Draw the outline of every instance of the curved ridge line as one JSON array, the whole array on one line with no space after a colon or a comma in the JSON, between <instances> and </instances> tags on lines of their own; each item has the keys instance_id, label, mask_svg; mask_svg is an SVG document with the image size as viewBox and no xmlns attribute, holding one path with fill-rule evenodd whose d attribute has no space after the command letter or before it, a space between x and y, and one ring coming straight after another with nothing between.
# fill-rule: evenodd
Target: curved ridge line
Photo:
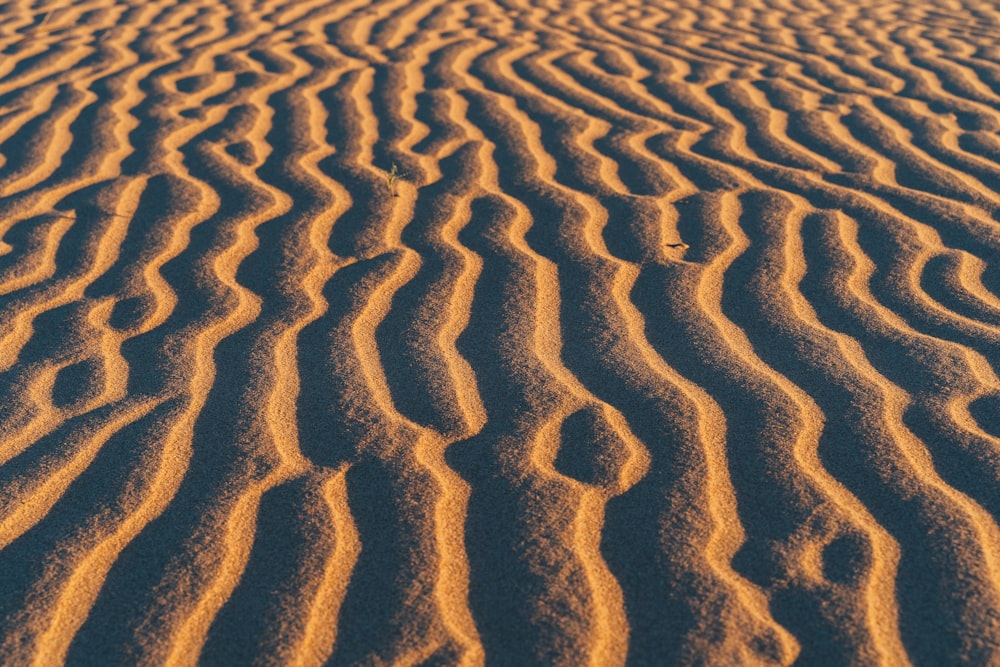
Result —
<instances>
[{"instance_id":1,"label":"curved ridge line","mask_svg":"<svg viewBox=\"0 0 1000 667\"><path fill-rule=\"evenodd\" d=\"M444 525L440 518L445 507L461 500L453 500L456 477L436 456L428 454L428 443L437 437L402 415L395 406L390 385L384 372L374 332L388 314L395 294L417 274L421 261L419 255L401 242L402 230L411 218L416 198L416 188L404 181L399 189L399 202L393 204L391 217L383 234L384 246L402 253L402 261L378 287L356 316L349 327L365 383L380 411L394 423L413 433L419 433L416 456L442 488L435 508L438 526ZM357 164L371 164L378 131L373 122L375 116L369 97L373 92L374 69L367 67L352 94L362 119L363 136L358 139L359 149L354 157ZM453 639L466 648L468 660L482 651L471 616L439 602L436 607L447 630ZM455 589L443 582L448 579L440 574L441 570L450 569L460 574L467 571L467 563L458 557L459 547L449 544L455 540L443 539L439 529L437 537L442 559L435 585L435 594L440 602L442 592ZM454 584L460 592L467 585L464 580ZM461 541L461 528L457 537Z\"/></svg>"},{"instance_id":2,"label":"curved ridge line","mask_svg":"<svg viewBox=\"0 0 1000 667\"><path fill-rule=\"evenodd\" d=\"M516 119L524 131L529 150L539 161L538 176L561 190L563 188L553 180L554 174L554 165L551 159L545 160L543 156L548 155L540 144L539 131L536 125L521 112L507 96L500 96L499 106L506 111L508 115ZM744 603L748 609L752 609L761 621L783 633L783 638L787 644L794 645L794 641L786 631L773 621L767 609L767 603L762 594L749 597L749 590L758 590L737 574L730 568L720 564L725 561L716 561L715 566L722 579L731 585L735 593ZM561 368L565 373L557 374L550 364L546 364L552 373L574 390L576 394L604 405L603 401L591 395L589 391L584 388L569 371ZM584 225L590 232L586 236L594 254L620 265L620 261L613 258L607 250L598 232L593 232L593 224ZM662 372L668 368L668 378L677 375L660 359L660 364L653 364ZM632 331L635 340L644 340L645 336L639 332ZM648 457L648 453L641 444L632 452L641 451ZM704 400L694 400L701 410L705 408ZM622 435L626 442L635 443L639 441L629 438L623 433ZM588 567L588 574L591 578L595 577L594 571ZM723 512L719 512L715 517L729 516ZM720 521L716 523L717 529L726 523ZM547 340L560 340L550 334ZM533 258L537 255L525 245ZM721 445L718 451L724 451L725 447ZM621 303L629 303L626 297ZM559 359L557 350L554 358ZM532 128L533 132L527 132L528 128ZM652 360L647 356L647 363ZM537 355L542 359L542 354ZM565 378L567 374L569 379Z\"/></svg>"},{"instance_id":3,"label":"curved ridge line","mask_svg":"<svg viewBox=\"0 0 1000 667\"><path fill-rule=\"evenodd\" d=\"M483 664L486 657L480 636L468 604L470 566L465 555L465 533L464 526L471 486L446 464L444 453L448 443L435 434L424 432L415 446L415 458L427 469L441 490L434 509L435 541L439 549L440 563L434 587L434 594L443 624L452 638L465 649L459 664L466 667Z\"/></svg>"},{"instance_id":4,"label":"curved ridge line","mask_svg":"<svg viewBox=\"0 0 1000 667\"><path fill-rule=\"evenodd\" d=\"M58 216L57 220L51 223L46 233L42 251L37 253L38 257L33 261L28 256L29 265L27 270L4 280L0 284L0 295L10 294L22 290L51 278L56 274L58 268L55 260L59 249L59 243L73 224L73 219L67 216ZM14 273L18 267L14 266L10 273Z\"/></svg>"},{"instance_id":5,"label":"curved ridge line","mask_svg":"<svg viewBox=\"0 0 1000 667\"><path fill-rule=\"evenodd\" d=\"M621 426L627 423L615 408L592 394L561 361L562 330L559 320L559 291L556 265L530 247L524 236L532 224L531 216L522 203L503 193L500 187L498 168L494 160L484 161L484 188L505 199L515 212L515 218L505 235L515 251L529 259L534 266L533 279L536 291L532 352L546 370L574 398L573 403L578 406L591 402L601 405L617 417L611 424ZM598 665L601 661L620 662L624 660L624 649L616 638L628 625L624 614L623 595L598 551L577 553L577 561L583 570L597 602L588 611L598 623L600 634L593 640L591 662ZM537 157L537 170L554 172L554 165L545 163L536 125L521 114L510 99L504 96L497 104L521 126L530 151ZM536 442L528 457L540 473L578 488L579 484L556 471L551 462L541 458L543 433L548 428L544 427L537 433ZM618 432L629 448L631 459L648 455L643 444L628 430ZM564 405L552 418L560 423L568 415L573 405ZM578 528L573 535L574 542L580 544L579 522L574 521ZM582 504L574 508L578 517L584 508ZM487 141L491 154L494 146Z\"/></svg>"},{"instance_id":6,"label":"curved ridge line","mask_svg":"<svg viewBox=\"0 0 1000 667\"><path fill-rule=\"evenodd\" d=\"M898 448L913 476L935 490L966 515L978 536L977 541L983 550L984 560L993 582L1000 582L1000 529L990 515L973 500L949 485L936 473L933 458L924 444L905 427L904 414L911 401L909 394L883 376L869 361L861 345L848 338L844 334L836 333L837 338L857 349L845 357L860 364L854 366L867 377L876 378L886 400L886 423L894 435ZM881 311L883 307L869 302L870 296L866 287L867 279L871 274L871 263L856 242L856 223L838 215L840 243L853 257L855 266L849 281L851 293L858 299ZM999 592L995 584L994 595Z\"/></svg>"},{"instance_id":7,"label":"curved ridge line","mask_svg":"<svg viewBox=\"0 0 1000 667\"><path fill-rule=\"evenodd\" d=\"M60 281L56 278L50 291L60 290L58 294L47 299L43 296L26 306L14 316L14 328L0 339L0 368L8 368L14 364L21 350L33 334L33 320L40 314L83 298L86 288L113 265L128 228L128 222L134 213L136 201L130 195L131 191L145 186L144 180L136 180L128 184L122 193L122 198L128 207L127 212L108 214L110 221L97 243L87 269L81 275Z\"/></svg>"},{"instance_id":8,"label":"curved ridge line","mask_svg":"<svg viewBox=\"0 0 1000 667\"><path fill-rule=\"evenodd\" d=\"M816 407L801 400L801 390L791 395L788 387L774 379L773 370L757 357L743 331L726 317L721 308L723 278L730 265L749 247L749 240L741 230L738 219L741 209L738 199L740 192L729 192L722 198L719 222L731 239L727 247L715 257L698 278L695 294L697 305L728 347L730 353L773 381L778 390L806 416ZM715 509L716 527L708 544L716 549L714 563L722 578L731 584L738 597L777 633L790 654L795 655L799 650L798 640L771 615L765 591L736 572L732 564L733 558L746 539L745 533L738 519L733 521L738 500L728 474L721 472L717 483L725 489L727 504ZM718 470L726 471L728 461L726 427L707 431L704 418L700 426L707 458L716 458ZM678 385L685 387L698 399L699 408L714 414L720 424L726 425L725 416L710 394L691 380L686 378ZM818 438L818 433L805 418L792 449L796 459L804 443ZM740 527L727 531L725 527L734 523Z\"/></svg>"},{"instance_id":9,"label":"curved ridge line","mask_svg":"<svg viewBox=\"0 0 1000 667\"><path fill-rule=\"evenodd\" d=\"M80 95L79 100L67 109L61 110L60 115L46 124L49 136L46 146L45 155L39 166L29 167L27 172L22 174L14 174L0 182L0 186L5 196L12 196L26 192L41 185L57 170L60 164L60 157L65 155L72 144L72 135L69 128L79 117L85 108L99 99L97 95L85 88L81 91L78 85L87 85L93 81L87 81L82 84L76 82L62 84Z\"/></svg>"},{"instance_id":10,"label":"curved ridge line","mask_svg":"<svg viewBox=\"0 0 1000 667\"><path fill-rule=\"evenodd\" d=\"M959 343L930 335L916 329L875 297L868 287L876 269L875 263L864 251L857 240L857 223L840 216L841 225L849 227L848 236L841 235L843 246L854 258L857 277L853 293L860 302L865 304L886 327L914 341L921 341L938 348L951 349L969 360L969 369L980 384L979 391L967 394L968 400L973 400L990 389L1000 385L993 371L981 370L981 374L975 370L989 368L989 362L978 353ZM919 287L919 272L926 262L928 251L917 251L918 258L908 266L908 286L915 295L922 295L932 307L938 304ZM921 241L928 235L931 243L940 243L934 230L917 229ZM986 334L995 333L995 328L971 320L967 320ZM966 321L965 317L955 313L952 319Z\"/></svg>"},{"instance_id":11,"label":"curved ridge line","mask_svg":"<svg viewBox=\"0 0 1000 667\"><path fill-rule=\"evenodd\" d=\"M319 666L329 658L335 642L339 609L346 595L350 577L362 549L357 529L351 518L346 485L346 467L331 472L323 484L324 492L334 525L336 544L334 553L330 556L298 642L292 653L291 664L296 667ZM331 208L315 218L309 226L308 239L316 260L301 284L312 305L310 312L300 318L294 337L289 337L289 347L297 348L299 335L308 324L317 320L328 311L329 305L323 295L323 287L340 266L326 242L336 221L351 207L351 195L335 180L326 175L318 164L335 151L325 140L324 120L328 113L318 98L319 91L338 80L350 66L340 68L335 68L314 85L306 87L303 94L309 109L309 127L313 148L297 161L297 167L333 194ZM297 360L293 360L292 368L297 368Z\"/></svg>"},{"instance_id":12,"label":"curved ridge line","mask_svg":"<svg viewBox=\"0 0 1000 667\"><path fill-rule=\"evenodd\" d=\"M390 51L397 49L405 42L407 37L416 34L420 19L428 16L441 7L453 3L454 0L432 0L418 3L410 2L401 4L402 10L399 16L395 16L382 20L383 24L391 22L398 24L396 30L385 39L384 48ZM437 40L429 38L424 41L433 42ZM408 33L404 32L409 29Z\"/></svg>"},{"instance_id":13,"label":"curved ridge line","mask_svg":"<svg viewBox=\"0 0 1000 667\"><path fill-rule=\"evenodd\" d=\"M814 186L839 198L844 196L859 197L868 205L891 216L898 223L914 229L922 241L934 247L947 250L936 231L927 224L913 219L903 213L877 195L864 190L859 191L820 181L808 176L810 187ZM856 140L838 120L834 119L841 132L833 132L842 139L847 138L857 150L871 158L877 165L872 173L876 181L882 180L887 183L896 183L891 174L896 165L884 156ZM700 158L708 160L735 175L753 187L769 188L736 163L723 161L708 155L698 154ZM937 303L926 296L918 299L925 304L934 304L935 311L940 315L954 321L958 315L949 310L939 308ZM990 224L986 216L975 207L963 204L962 207L970 216L984 224ZM798 171L775 165L780 170L794 173ZM690 152L694 141L690 141L683 147ZM739 154L729 147L728 153L735 156ZM741 156L736 162L747 162ZM923 294L923 289L917 288L918 294ZM892 187L907 191L894 184ZM763 164L774 164L765 162L757 160ZM942 200L951 203L950 199Z\"/></svg>"},{"instance_id":14,"label":"curved ridge line","mask_svg":"<svg viewBox=\"0 0 1000 667\"><path fill-rule=\"evenodd\" d=\"M333 473L324 483L324 492L334 526L336 545L334 552L327 561L327 565L313 601L299 646L290 664L296 667L311 667L324 664L333 650L338 626L337 619L350 582L350 574L354 569L362 549L358 531L353 521L347 491L345 468Z\"/></svg>"},{"instance_id":15,"label":"curved ridge line","mask_svg":"<svg viewBox=\"0 0 1000 667\"><path fill-rule=\"evenodd\" d=\"M78 566L66 583L57 601L48 627L39 640L34 664L38 667L65 662L68 651L75 634L87 619L82 611L91 609L110 570L120 554L141 531L167 508L185 475L187 462L184 455L191 437L195 416L189 412L181 416L165 438L160 457L161 464L146 497L138 507L124 519L113 533L102 540ZM144 417L161 405L164 401L154 401L138 418ZM170 470L170 463L181 461L179 470Z\"/></svg>"},{"instance_id":16,"label":"curved ridge line","mask_svg":"<svg viewBox=\"0 0 1000 667\"><path fill-rule=\"evenodd\" d=\"M473 661L483 652L469 612L441 602L456 593L466 599L468 566L466 561L458 556L464 545L464 531L459 529L451 536L441 534L441 527L455 522L442 520L447 507L455 507L457 503L463 505L468 491L459 491L456 498L455 488L464 489L467 485L443 462L443 457L429 453L430 443L438 440L439 436L416 424L400 413L395 405L390 386L383 369L375 335L376 329L389 313L394 295L415 277L420 265L420 258L416 252L399 244L402 252L402 260L390 276L382 282L355 318L351 326L351 333L361 372L376 404L390 420L412 432L421 434L415 446L416 457L438 483L441 490L435 506L436 536L442 559L435 582L435 595L438 599L437 609L445 626L453 638L466 648L465 661ZM401 196L406 198L410 209L415 198L411 192L403 191ZM399 207L394 207L394 219L406 221L410 216L397 213ZM449 571L460 579L456 581L441 572ZM398 240L402 225L391 237Z\"/></svg>"},{"instance_id":17,"label":"curved ridge line","mask_svg":"<svg viewBox=\"0 0 1000 667\"><path fill-rule=\"evenodd\" d=\"M909 659L899 633L899 621L895 606L885 604L886 600L896 600L895 580L899 557L899 547L896 541L871 514L860 500L835 477L827 471L819 456L818 446L799 451L820 487L859 524L872 541L875 553L883 556L872 558L872 571L865 589L868 612L866 623L872 631L873 641L887 664L909 664ZM840 343L835 334L824 327L803 294L797 288L805 276L807 269L805 262L801 229L808 210L796 200L796 208L786 220L786 241L783 245L785 268L783 274L784 294L797 319L813 330ZM814 404L821 420L826 420L822 411Z\"/></svg>"},{"instance_id":18,"label":"curved ridge line","mask_svg":"<svg viewBox=\"0 0 1000 667\"><path fill-rule=\"evenodd\" d=\"M982 282L982 277L987 267L986 262L966 252L961 252L958 274L960 283L966 292L978 299L987 307L1000 313L1000 295L996 295L989 291Z\"/></svg>"},{"instance_id":19,"label":"curved ridge line","mask_svg":"<svg viewBox=\"0 0 1000 667\"><path fill-rule=\"evenodd\" d=\"M80 448L60 469L48 475L44 482L32 490L31 497L18 504L9 515L0 521L0 548L5 547L43 519L81 472L87 468L103 445L118 431L145 416L159 404L155 399L137 402L125 402L111 409L103 424L95 425L83 439L90 442Z\"/></svg>"},{"instance_id":20,"label":"curved ridge line","mask_svg":"<svg viewBox=\"0 0 1000 667\"><path fill-rule=\"evenodd\" d=\"M937 250L939 255L948 250L938 238L930 237L922 248L911 252L911 258L906 271L906 285L911 297L924 312L937 314L945 321L950 329L963 333L974 332L985 341L992 339L995 343L1000 343L1000 331L997 327L970 317L949 307L928 293L921 283L921 277L925 271L927 264L934 256L932 249ZM900 317L904 330L913 335L928 339L933 337L916 329ZM924 241L930 230L917 229L918 238ZM959 344L954 341L948 341L955 346Z\"/></svg>"},{"instance_id":21,"label":"curved ridge line","mask_svg":"<svg viewBox=\"0 0 1000 667\"><path fill-rule=\"evenodd\" d=\"M172 665L187 664L189 647L203 645L212 620L236 586L248 559L251 545L248 541L230 537L255 533L256 511L264 491L292 475L300 456L295 435L271 430L275 448L283 464L257 484L248 484L243 496L235 502L226 521L226 535L223 555L210 583L205 586L194 608L173 632L172 643L165 657L165 663ZM256 211L236 224L234 243L212 260L213 272L222 284L236 296L238 303L218 326L221 335L215 341L214 348L224 338L247 326L260 316L263 299L237 282L236 274L240 265L260 244L254 231L257 226L287 212L294 205L290 196L258 178L249 166L236 169L243 179L256 189L265 191L273 199L266 210ZM258 145L263 143L272 121L268 100L273 93L284 88L282 79L276 77L272 84L259 86L250 97L249 103L263 110L248 133L248 140ZM267 411L274 404L269 399Z\"/></svg>"},{"instance_id":22,"label":"curved ridge line","mask_svg":"<svg viewBox=\"0 0 1000 667\"><path fill-rule=\"evenodd\" d=\"M458 236L461 230L471 221L472 213L471 207L466 200L457 210L451 222L441 229L441 239L462 256L463 270L455 281L448 309L448 318L441 328L435 341L454 384L456 397L467 427L466 437L471 437L480 432L488 419L483 401L478 391L478 379L470 363L457 350L457 340L467 327L471 317L475 286L481 275L483 267L482 259L474 252L460 243ZM480 154L482 163L487 164L487 149L484 142Z\"/></svg>"},{"instance_id":23,"label":"curved ridge line","mask_svg":"<svg viewBox=\"0 0 1000 667\"><path fill-rule=\"evenodd\" d=\"M706 461L706 499L713 527L705 546L706 560L709 566L759 622L778 631L787 645L794 646L794 641L784 628L772 618L767 599L761 590L736 572L731 565L734 555L745 540L745 534L740 524L729 519L734 516L737 502L736 494L727 470L725 415L714 399L702 388L673 369L656 351L645 334L645 318L628 297L638 276L639 270L628 266L619 272L617 283L613 288L629 327L628 336L640 352L647 366L666 381L677 387L696 407L699 438Z\"/></svg>"},{"instance_id":24,"label":"curved ridge line","mask_svg":"<svg viewBox=\"0 0 1000 667\"><path fill-rule=\"evenodd\" d=\"M281 461L280 467L269 478L281 479L305 470L310 465L298 445L299 440L296 419L296 400L299 394L299 377L297 368L296 343L299 333L313 320L307 315L287 324L274 342L273 362L274 374L273 387L266 400L266 423ZM293 70L286 75L290 80L287 88L299 87L312 73L312 68L304 61L296 57L289 46L274 49L293 63ZM275 199L276 207L271 217L276 217L293 209L294 201L291 196L277 188L257 179ZM272 125L270 114L262 113L261 120L247 136L247 140L258 146L267 146L266 136ZM299 163L310 159L315 170L319 160L329 154L329 150L323 149L323 144L317 144L315 148L299 158ZM267 110L271 108L266 101L282 87L276 83L274 89L262 88L259 105ZM330 260L328 248L325 252L316 252L317 264ZM310 270L306 280L315 274L315 270ZM315 122L309 124L315 131ZM322 86L322 81L315 86Z\"/></svg>"},{"instance_id":25,"label":"curved ridge line","mask_svg":"<svg viewBox=\"0 0 1000 667\"><path fill-rule=\"evenodd\" d=\"M875 312L883 324L899 333L918 340L922 340L936 346L945 346L953 348L959 353L976 360L971 367L974 373L977 368L985 375L976 377L981 381L984 389L998 386L998 381L994 372L985 370L991 367L987 361L964 346L934 337L914 329L892 311L880 303L870 292L868 286L874 274L875 268L874 263L859 245L857 238L858 223L842 215L838 215L840 241L843 248L851 255L854 262L854 268L850 279L851 293L859 301ZM893 386L902 396L909 397L908 393L886 379L885 382Z\"/></svg>"}]
</instances>

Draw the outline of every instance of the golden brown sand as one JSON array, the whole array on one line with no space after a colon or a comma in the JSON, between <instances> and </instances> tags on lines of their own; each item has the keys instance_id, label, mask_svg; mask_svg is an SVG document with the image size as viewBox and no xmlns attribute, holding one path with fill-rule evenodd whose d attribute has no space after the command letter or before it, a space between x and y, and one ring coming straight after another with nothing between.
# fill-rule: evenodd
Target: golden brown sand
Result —
<instances>
[{"instance_id":1,"label":"golden brown sand","mask_svg":"<svg viewBox=\"0 0 1000 667\"><path fill-rule=\"evenodd\" d=\"M1000 664L1000 6L992 0L78 0L9 0L0 9L0 665L151 665L897 665Z\"/></svg>"}]
</instances>

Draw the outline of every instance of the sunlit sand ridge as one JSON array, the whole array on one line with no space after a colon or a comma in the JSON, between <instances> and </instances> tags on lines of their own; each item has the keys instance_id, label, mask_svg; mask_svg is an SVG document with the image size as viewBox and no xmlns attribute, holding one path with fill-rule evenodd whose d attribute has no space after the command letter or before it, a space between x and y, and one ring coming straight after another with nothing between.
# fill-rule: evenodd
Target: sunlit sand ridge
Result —
<instances>
[{"instance_id":1,"label":"sunlit sand ridge","mask_svg":"<svg viewBox=\"0 0 1000 667\"><path fill-rule=\"evenodd\" d=\"M0 8L0 665L155 665L923 665L1000 664L1000 7L995 2L792 0L342 0L96 0L65 3L12 0Z\"/></svg>"}]
</instances>

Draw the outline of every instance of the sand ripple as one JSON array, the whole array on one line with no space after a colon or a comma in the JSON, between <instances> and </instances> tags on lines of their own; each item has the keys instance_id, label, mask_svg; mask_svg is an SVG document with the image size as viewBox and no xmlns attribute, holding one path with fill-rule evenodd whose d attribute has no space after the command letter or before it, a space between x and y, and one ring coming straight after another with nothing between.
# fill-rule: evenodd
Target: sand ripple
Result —
<instances>
[{"instance_id":1,"label":"sand ripple","mask_svg":"<svg viewBox=\"0 0 1000 667\"><path fill-rule=\"evenodd\" d=\"M267 664L346 665L1000 664L1000 13L991 2L712 1L330 0L93 0L48 5L17 0L0 9L0 650L3 665Z\"/></svg>"}]
</instances>

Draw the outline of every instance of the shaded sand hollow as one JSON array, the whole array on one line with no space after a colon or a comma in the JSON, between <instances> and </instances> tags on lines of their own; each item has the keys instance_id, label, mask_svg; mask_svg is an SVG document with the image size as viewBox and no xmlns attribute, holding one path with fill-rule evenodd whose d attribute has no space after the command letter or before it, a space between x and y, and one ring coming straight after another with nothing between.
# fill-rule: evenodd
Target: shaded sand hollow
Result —
<instances>
[{"instance_id":1,"label":"shaded sand hollow","mask_svg":"<svg viewBox=\"0 0 1000 667\"><path fill-rule=\"evenodd\" d=\"M578 0L7 0L0 10L0 665L16 665L700 665L999 665L1000 655L1000 7L995 0Z\"/></svg>"}]
</instances>

